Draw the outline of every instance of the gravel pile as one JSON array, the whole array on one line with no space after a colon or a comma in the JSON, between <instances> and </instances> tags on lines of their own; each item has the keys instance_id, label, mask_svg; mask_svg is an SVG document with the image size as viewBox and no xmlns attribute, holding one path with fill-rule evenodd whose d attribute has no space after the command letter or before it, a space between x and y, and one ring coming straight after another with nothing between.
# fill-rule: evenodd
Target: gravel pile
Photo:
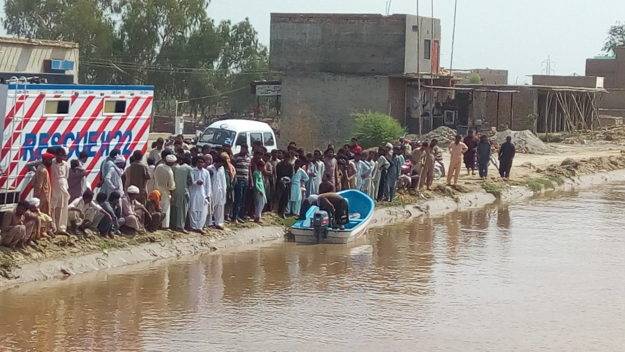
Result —
<instances>
[{"instance_id":1,"label":"gravel pile","mask_svg":"<svg viewBox=\"0 0 625 352\"><path fill-rule=\"evenodd\" d=\"M424 141L430 141L433 139L437 139L439 146L443 147L447 147L454 139L457 133L455 130L448 127L442 126L437 128L422 136L419 140Z\"/></svg>"},{"instance_id":2,"label":"gravel pile","mask_svg":"<svg viewBox=\"0 0 625 352\"><path fill-rule=\"evenodd\" d=\"M507 136L512 136L512 141L515 145L518 153L534 154L538 154L540 155L553 153L555 150L551 147L547 145L539 138L529 130L519 131L506 130L504 131L497 132L493 139L500 145L505 142Z\"/></svg>"}]
</instances>

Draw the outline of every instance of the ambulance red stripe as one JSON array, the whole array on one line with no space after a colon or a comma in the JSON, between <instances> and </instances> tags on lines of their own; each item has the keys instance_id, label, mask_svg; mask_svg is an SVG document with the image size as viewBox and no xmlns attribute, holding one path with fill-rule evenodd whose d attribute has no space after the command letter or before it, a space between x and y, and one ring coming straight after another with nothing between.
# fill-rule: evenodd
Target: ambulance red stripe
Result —
<instances>
[{"instance_id":1,"label":"ambulance red stripe","mask_svg":"<svg viewBox=\"0 0 625 352\"><path fill-rule=\"evenodd\" d=\"M147 108L149 107L152 101L152 97L148 97L140 108L138 112L131 122L127 129L132 131L135 126L139 121L142 117ZM117 144L114 149L118 149L122 147L125 139L125 135L122 135L119 142Z\"/></svg>"},{"instance_id":2,"label":"ambulance red stripe","mask_svg":"<svg viewBox=\"0 0 625 352\"><path fill-rule=\"evenodd\" d=\"M27 95L22 95L17 98L16 104L10 109L5 117L4 121L4 127L9 126L9 125L17 112L21 109L25 102L28 97Z\"/></svg>"},{"instance_id":3,"label":"ambulance red stripe","mask_svg":"<svg viewBox=\"0 0 625 352\"><path fill-rule=\"evenodd\" d=\"M154 97L150 94L134 96L134 94L126 95L129 100L125 115L101 115L104 105L104 94L97 94L85 96L78 95L75 91L70 91L62 95L71 100L72 106L78 99L82 102L80 107L72 117L57 118L53 121L44 118L39 109L39 113L23 119L19 125L19 135L14 134L5 140L9 146L16 143L21 137L21 133L36 134L43 129L56 139L60 132L62 137L70 133L76 133L76 139L68 144L69 150L75 152L73 148L86 142L87 134L91 134L91 140L95 140L97 150L96 155L89 160L87 168L88 175L88 182L94 186L98 183L98 175L93 172L99 164L107 150L123 148L140 149L145 153L148 148L147 141L143 141L151 123L149 118L144 122L139 121L146 112L151 115L151 104ZM9 170L5 175L11 175L11 180L16 174L14 185L16 190L22 190L21 199L27 198L33 187L27 178L28 170L23 152L29 152L20 148L15 162L10 163ZM26 108L36 97L32 96L24 103ZM0 185L7 185L6 176L0 179ZM0 151L0 157L4 157L11 150L10 146L8 151L3 150L4 156ZM119 132L123 132L114 145L110 143L119 136ZM106 139L99 138L106 132ZM115 96L116 99L122 99L122 96ZM15 169L21 169L17 175ZM44 95L49 98L54 95ZM41 100L37 103L40 107ZM80 128L79 132L73 131ZM128 141L130 134L132 139Z\"/></svg>"},{"instance_id":4,"label":"ambulance red stripe","mask_svg":"<svg viewBox=\"0 0 625 352\"><path fill-rule=\"evenodd\" d=\"M14 181L12 185L14 187L20 184L28 172L28 167L25 165L18 174ZM61 117L57 117L57 118L50 127L50 131L55 131L62 122L64 118L62 115ZM19 158L21 158L23 150L21 149L20 148L20 152L16 154L16 158L12 164L11 165L10 169L12 169L16 167L18 163Z\"/></svg>"},{"instance_id":5,"label":"ambulance red stripe","mask_svg":"<svg viewBox=\"0 0 625 352\"><path fill-rule=\"evenodd\" d=\"M111 131L116 131L120 129L121 125L125 122L140 99L141 98L133 98L130 105L127 109L127 114L120 118ZM102 156L102 152L104 148L100 148L94 157L89 164L86 169L87 173L90 174ZM98 129L98 132L97 136L104 132L113 116L108 116ZM109 135L105 143L110 143L111 135Z\"/></svg>"},{"instance_id":6,"label":"ambulance red stripe","mask_svg":"<svg viewBox=\"0 0 625 352\"><path fill-rule=\"evenodd\" d=\"M94 110L91 115L83 126L78 135L79 136L84 136L100 114L103 108L104 103L104 99L99 99L101 100L98 100L96 108ZM68 150L72 150L72 148L76 146L75 145L79 143L79 139L75 139L72 143Z\"/></svg>"},{"instance_id":7,"label":"ambulance red stripe","mask_svg":"<svg viewBox=\"0 0 625 352\"><path fill-rule=\"evenodd\" d=\"M25 126L32 116L37 109L43 99L44 94L40 94L35 100L28 110L22 121L18 124L18 128L15 129L19 132L14 132L5 145L2 150L0 154L0 159L5 157L8 152L10 151L13 146L14 140L18 138L21 132L22 126ZM11 174L11 173L17 165L17 158L19 158L19 150L14 156L13 161L9 163L8 170L5 170L5 174L0 177L0 186L4 186Z\"/></svg>"},{"instance_id":8,"label":"ambulance red stripe","mask_svg":"<svg viewBox=\"0 0 625 352\"><path fill-rule=\"evenodd\" d=\"M94 98L93 96L89 96L77 111L75 116L70 118L70 122L66 128L62 135L73 129L90 105ZM19 172L12 185L14 187L20 184L25 176L28 172L28 167L25 165ZM64 118L64 116L58 116L49 129L49 135L54 134ZM37 134L47 119L43 116L41 116L32 130L32 133ZM20 147L20 150L14 157L9 169L10 171L8 175L12 172L22 154L22 150ZM60 95L55 95L55 97L60 97Z\"/></svg>"},{"instance_id":9,"label":"ambulance red stripe","mask_svg":"<svg viewBox=\"0 0 625 352\"><path fill-rule=\"evenodd\" d=\"M37 109L41 103L45 95L40 93L35 99L33 103L27 111L22 121L19 122L13 133L4 145L0 154L0 159L3 159L6 155L11 149L15 140L19 137L22 129L27 123L34 114Z\"/></svg>"},{"instance_id":10,"label":"ambulance red stripe","mask_svg":"<svg viewBox=\"0 0 625 352\"><path fill-rule=\"evenodd\" d=\"M131 148L136 145L141 141L141 138L145 132L146 132L150 125L151 120L152 119L148 118L139 130L130 144ZM100 180L100 174L98 174L96 178L92 181L91 189L94 189ZM139 120L145 110L144 108L136 117L135 121ZM147 147L147 140L142 148L142 152L145 154Z\"/></svg>"}]
</instances>

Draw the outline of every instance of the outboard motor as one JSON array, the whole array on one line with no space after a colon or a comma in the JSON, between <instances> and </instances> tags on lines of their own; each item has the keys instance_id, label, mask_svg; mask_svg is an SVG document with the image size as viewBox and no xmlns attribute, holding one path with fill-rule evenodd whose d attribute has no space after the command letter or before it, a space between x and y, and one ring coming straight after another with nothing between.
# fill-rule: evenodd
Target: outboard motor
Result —
<instances>
[{"instance_id":1,"label":"outboard motor","mask_svg":"<svg viewBox=\"0 0 625 352\"><path fill-rule=\"evenodd\" d=\"M318 210L314 215L312 221L312 225L317 242L320 243L322 239L326 239L328 234L328 230L330 225L330 219L328 214L326 211Z\"/></svg>"}]
</instances>

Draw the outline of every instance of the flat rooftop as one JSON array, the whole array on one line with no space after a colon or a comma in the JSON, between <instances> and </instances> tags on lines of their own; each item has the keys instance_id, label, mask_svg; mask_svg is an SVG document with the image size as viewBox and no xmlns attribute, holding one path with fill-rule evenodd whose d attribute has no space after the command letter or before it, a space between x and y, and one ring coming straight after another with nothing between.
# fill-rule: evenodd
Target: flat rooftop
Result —
<instances>
[{"instance_id":1,"label":"flat rooftop","mask_svg":"<svg viewBox=\"0 0 625 352\"><path fill-rule=\"evenodd\" d=\"M271 18L272 22L318 22L322 21L326 22L339 21L380 21L384 20L389 21L399 21L403 20L407 17L416 17L415 15L403 14L396 14L390 15L359 13L361 14L353 13L271 13ZM423 18L429 18L424 16L419 16Z\"/></svg>"}]
</instances>

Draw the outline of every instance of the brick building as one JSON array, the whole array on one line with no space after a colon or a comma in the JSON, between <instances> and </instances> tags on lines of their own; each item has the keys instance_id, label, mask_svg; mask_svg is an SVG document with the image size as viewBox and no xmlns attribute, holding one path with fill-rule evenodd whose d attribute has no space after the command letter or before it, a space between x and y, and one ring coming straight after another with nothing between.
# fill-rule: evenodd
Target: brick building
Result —
<instances>
[{"instance_id":1,"label":"brick building","mask_svg":"<svg viewBox=\"0 0 625 352\"><path fill-rule=\"evenodd\" d=\"M608 90L609 94L605 94L599 102L600 115L604 116L625 117L625 45L614 49L614 56L601 58L587 59L586 64L586 75L593 76L604 77L604 87Z\"/></svg>"},{"instance_id":2,"label":"brick building","mask_svg":"<svg viewBox=\"0 0 625 352\"><path fill-rule=\"evenodd\" d=\"M271 14L270 69L282 72L282 106L281 137L283 141L294 140L308 147L321 146L329 142L338 143L348 140L353 131L353 113L369 110L387 113L408 125L408 119L414 117L414 107L408 94L409 82L416 77L435 76L439 72L441 27L438 19L405 15L384 16L375 14Z\"/></svg>"}]
</instances>

